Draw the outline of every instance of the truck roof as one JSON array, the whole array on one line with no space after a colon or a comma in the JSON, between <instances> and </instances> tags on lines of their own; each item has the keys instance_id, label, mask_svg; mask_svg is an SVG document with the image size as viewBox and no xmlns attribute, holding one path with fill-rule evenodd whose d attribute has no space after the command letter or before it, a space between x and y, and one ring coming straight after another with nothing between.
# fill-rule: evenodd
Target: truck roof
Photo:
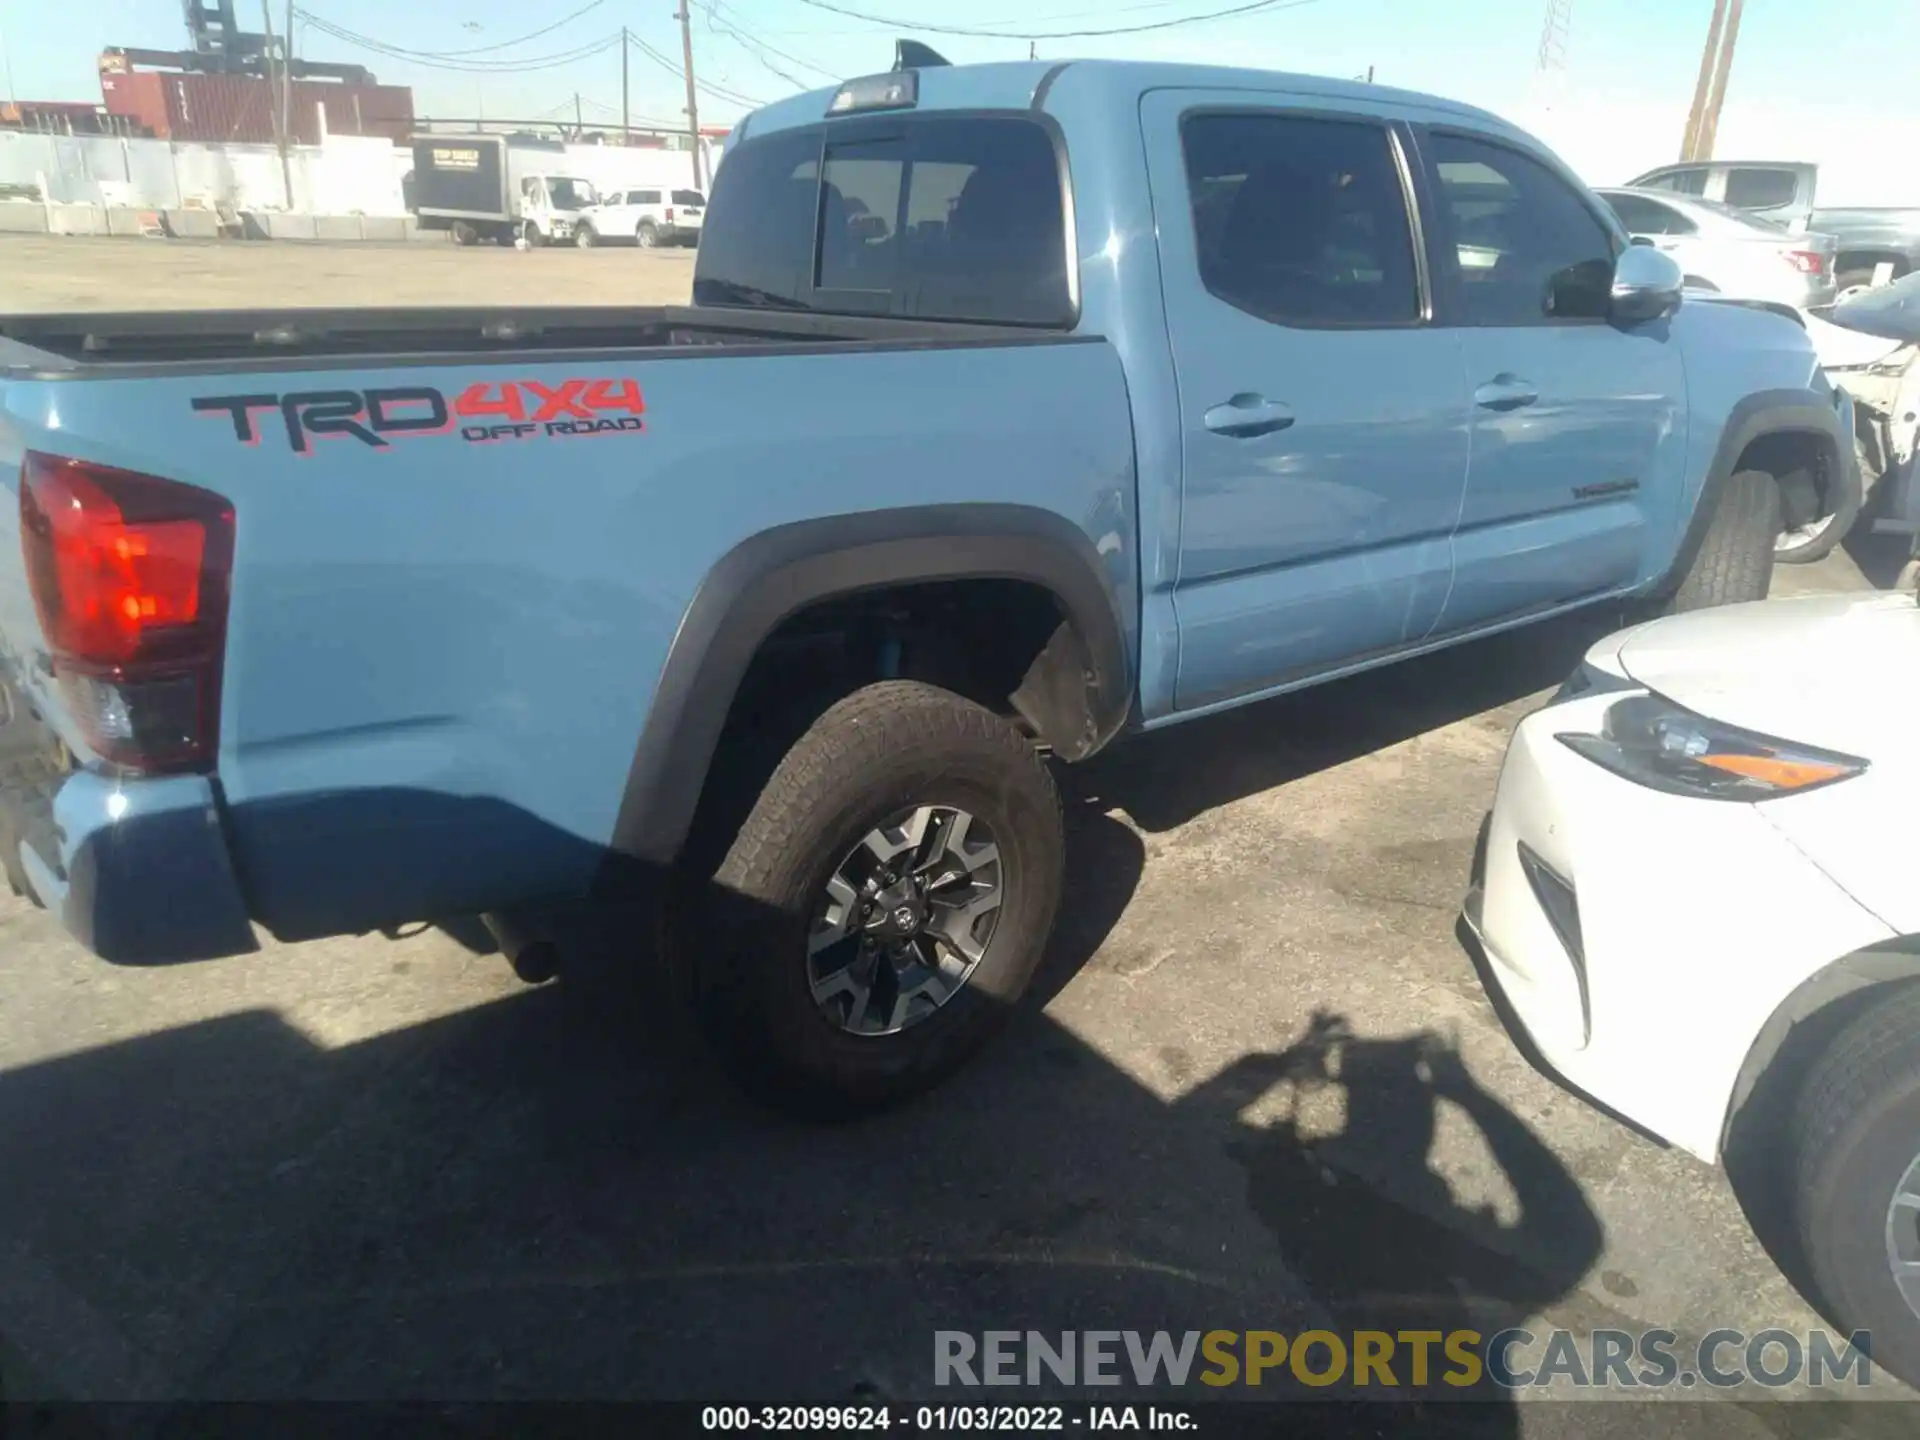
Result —
<instances>
[{"instance_id":1,"label":"truck roof","mask_svg":"<svg viewBox=\"0 0 1920 1440\"><path fill-rule=\"evenodd\" d=\"M1137 100L1145 92L1161 89L1255 89L1269 93L1282 92L1359 109L1386 107L1423 110L1509 131L1513 127L1488 111L1441 97L1364 82L1277 71L1180 63L1094 59L1059 61L1040 60L934 67L919 70L919 99L915 109L1024 109L1032 107L1044 84L1048 94L1058 93L1055 87L1091 88L1110 98ZM789 97L751 112L733 132L737 142L765 132L821 122L838 87L830 86Z\"/></svg>"}]
</instances>

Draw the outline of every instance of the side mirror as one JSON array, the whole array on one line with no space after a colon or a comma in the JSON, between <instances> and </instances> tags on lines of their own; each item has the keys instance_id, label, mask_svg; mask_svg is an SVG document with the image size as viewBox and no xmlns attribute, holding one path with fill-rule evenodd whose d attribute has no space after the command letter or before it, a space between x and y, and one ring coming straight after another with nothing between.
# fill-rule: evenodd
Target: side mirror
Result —
<instances>
[{"instance_id":1,"label":"side mirror","mask_svg":"<svg viewBox=\"0 0 1920 1440\"><path fill-rule=\"evenodd\" d=\"M1654 242L1651 236L1642 234L1630 235L1630 244L1637 246L1653 246Z\"/></svg>"},{"instance_id":2,"label":"side mirror","mask_svg":"<svg viewBox=\"0 0 1920 1440\"><path fill-rule=\"evenodd\" d=\"M1649 246L1629 245L1615 261L1609 300L1610 317L1618 323L1632 325L1657 320L1673 313L1681 303L1685 275L1677 262L1665 253Z\"/></svg>"}]
</instances>

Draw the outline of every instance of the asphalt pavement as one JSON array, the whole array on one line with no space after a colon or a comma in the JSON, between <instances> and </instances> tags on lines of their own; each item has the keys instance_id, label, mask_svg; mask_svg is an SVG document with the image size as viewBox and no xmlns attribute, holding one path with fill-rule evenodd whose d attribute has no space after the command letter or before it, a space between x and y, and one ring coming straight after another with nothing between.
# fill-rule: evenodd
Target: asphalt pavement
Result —
<instances>
[{"instance_id":1,"label":"asphalt pavement","mask_svg":"<svg viewBox=\"0 0 1920 1440\"><path fill-rule=\"evenodd\" d=\"M528 989L464 927L266 947L249 958L136 971L94 961L24 901L0 905L0 1371L8 1397L447 1400L692 1396L739 1401L925 1396L936 1330L1612 1327L1804 1331L1820 1323L1758 1242L1723 1175L1624 1128L1528 1067L1489 1004L1456 921L1473 845L1511 725L1562 678L1594 631L1587 622L1538 627L1135 740L1061 776L1073 835L1066 908L1039 995L994 1050L926 1100L853 1125L800 1126L742 1100L674 1020L637 932L612 927L591 956L552 985ZM1715 1404L1505 1403L1489 1416L1493 1432L1534 1436L1911 1434L1905 1408L1812 1399L1781 1406L1745 1390ZM1845 556L1781 576L1780 591L1868 585ZM501 255L488 262L577 260L615 275L608 257Z\"/></svg>"}]
</instances>

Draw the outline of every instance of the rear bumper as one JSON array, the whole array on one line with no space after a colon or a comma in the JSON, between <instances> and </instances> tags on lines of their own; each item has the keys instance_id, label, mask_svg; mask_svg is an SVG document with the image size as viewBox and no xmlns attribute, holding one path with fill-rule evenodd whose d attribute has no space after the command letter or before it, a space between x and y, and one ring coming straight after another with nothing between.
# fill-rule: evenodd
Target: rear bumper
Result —
<instances>
[{"instance_id":1,"label":"rear bumper","mask_svg":"<svg viewBox=\"0 0 1920 1440\"><path fill-rule=\"evenodd\" d=\"M218 797L211 779L197 775L121 778L75 767L48 729L27 706L10 681L0 681L0 840L9 868L77 940L104 959L122 964L157 964L245 953L258 948L220 820Z\"/></svg>"}]
</instances>

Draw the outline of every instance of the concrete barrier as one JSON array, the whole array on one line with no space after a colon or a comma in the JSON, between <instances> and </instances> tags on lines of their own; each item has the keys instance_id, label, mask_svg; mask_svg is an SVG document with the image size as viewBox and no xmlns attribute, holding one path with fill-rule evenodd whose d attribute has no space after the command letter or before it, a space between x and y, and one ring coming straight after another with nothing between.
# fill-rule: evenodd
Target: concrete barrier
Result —
<instances>
[{"instance_id":1,"label":"concrete barrier","mask_svg":"<svg viewBox=\"0 0 1920 1440\"><path fill-rule=\"evenodd\" d=\"M56 235L74 235L87 236L107 233L107 225L103 207L85 203L55 203L46 207L49 232Z\"/></svg>"},{"instance_id":2,"label":"concrete barrier","mask_svg":"<svg viewBox=\"0 0 1920 1440\"><path fill-rule=\"evenodd\" d=\"M314 216L306 214L281 212L255 212L251 218L259 221L267 238L278 240L312 240L316 238L316 221Z\"/></svg>"},{"instance_id":3,"label":"concrete barrier","mask_svg":"<svg viewBox=\"0 0 1920 1440\"><path fill-rule=\"evenodd\" d=\"M220 233L220 222L217 213L211 210L196 208L166 210L164 220L169 235L178 238L217 238Z\"/></svg>"},{"instance_id":4,"label":"concrete barrier","mask_svg":"<svg viewBox=\"0 0 1920 1440\"><path fill-rule=\"evenodd\" d=\"M160 212L156 210L126 207L108 207L105 212L107 234L117 236L163 235L164 231Z\"/></svg>"},{"instance_id":5,"label":"concrete barrier","mask_svg":"<svg viewBox=\"0 0 1920 1440\"><path fill-rule=\"evenodd\" d=\"M390 217L366 216L361 218L362 238L368 241L399 242L407 240L413 223L411 217Z\"/></svg>"},{"instance_id":6,"label":"concrete barrier","mask_svg":"<svg viewBox=\"0 0 1920 1440\"><path fill-rule=\"evenodd\" d=\"M37 203L12 203L0 202L0 233L47 234L49 230L48 217L44 206Z\"/></svg>"},{"instance_id":7,"label":"concrete barrier","mask_svg":"<svg viewBox=\"0 0 1920 1440\"><path fill-rule=\"evenodd\" d=\"M325 241L358 241L363 239L360 217L352 215L316 215L311 218L315 230L312 238Z\"/></svg>"}]
</instances>

